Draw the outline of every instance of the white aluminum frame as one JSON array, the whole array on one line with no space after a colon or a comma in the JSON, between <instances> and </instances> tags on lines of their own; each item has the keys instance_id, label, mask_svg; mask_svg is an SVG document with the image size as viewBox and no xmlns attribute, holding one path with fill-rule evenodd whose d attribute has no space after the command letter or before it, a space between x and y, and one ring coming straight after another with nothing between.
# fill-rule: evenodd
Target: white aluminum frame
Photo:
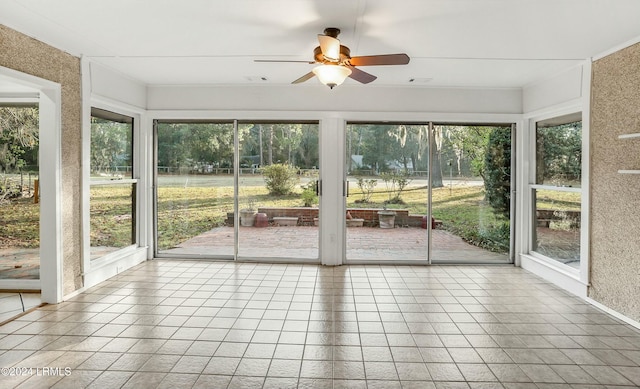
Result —
<instances>
[{"instance_id":1,"label":"white aluminum frame","mask_svg":"<svg viewBox=\"0 0 640 389\"><path fill-rule=\"evenodd\" d=\"M83 290L99 283L149 258L149 220L151 213L149 198L150 178L150 149L148 131L143 130L147 127L145 110L91 94L88 70L89 66L88 62L83 61L83 93L82 162L82 244L83 259L82 260ZM132 179L118 180L116 184L135 184L137 205L135 205L136 235L136 242L129 246L122 248L97 259L91 260L90 247L90 188L94 185L99 185L108 183L99 181L91 182L90 177L91 117L91 108L96 108L116 113L133 118L132 138L133 146L133 164ZM111 180L108 184L115 184Z\"/></svg>"},{"instance_id":2,"label":"white aluminum frame","mask_svg":"<svg viewBox=\"0 0 640 389\"><path fill-rule=\"evenodd\" d=\"M320 263L327 265L340 265L346 263L345 252L346 227L344 218L345 208L343 193L344 180L346 176L344 158L344 142L347 122L382 122L386 121L427 123L431 122L482 123L503 123L507 125L521 122L522 114L451 113L423 112L383 112L345 111L341 112L291 111L251 111L185 110L147 110L148 124L143 130L152 137L153 131L151 123L155 120L175 120L250 121L318 121L320 142L320 177L322 184L322 194L320 198L320 225L319 229L320 249ZM292 262L291 258L270 258L270 262ZM296 263L317 263L317 260L303 260L295 260ZM406 264L416 264L415 260ZM240 260L247 261L246 257Z\"/></svg>"},{"instance_id":3,"label":"white aluminum frame","mask_svg":"<svg viewBox=\"0 0 640 389\"><path fill-rule=\"evenodd\" d=\"M589 78L583 81L583 97L552 107L525 115L526 144L520 172L524 182L525 191L521 192L519 210L522 215L522 232L520 237L519 260L520 266L535 273L580 297L586 298L589 284L589 198L589 95ZM533 214L534 207L531 194L533 189L545 189L566 192L581 193L581 222L580 266L577 270L532 250L532 240L535 218ZM575 113L582 113L582 173L581 188L569 188L546 185L535 184L536 154L536 122ZM590 65L584 69L585 74L590 74Z\"/></svg>"},{"instance_id":4,"label":"white aluminum frame","mask_svg":"<svg viewBox=\"0 0 640 389\"><path fill-rule=\"evenodd\" d=\"M41 194L40 209L40 280L0 280L0 289L26 289L41 290L41 298L44 303L57 303L63 300L63 283L62 272L63 260L62 227L61 182L61 136L62 132L61 115L61 85L57 83L0 66L0 76L6 77L17 84L32 89L38 98L39 112L39 130L40 144L39 153L40 165L39 182ZM7 94L5 97L29 98L27 95L11 96Z\"/></svg>"}]
</instances>

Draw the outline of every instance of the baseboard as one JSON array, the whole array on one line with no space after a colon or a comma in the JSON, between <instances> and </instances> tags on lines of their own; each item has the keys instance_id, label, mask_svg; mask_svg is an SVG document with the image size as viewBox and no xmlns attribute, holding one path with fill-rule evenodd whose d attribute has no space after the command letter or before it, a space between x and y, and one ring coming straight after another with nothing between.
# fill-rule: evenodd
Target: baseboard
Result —
<instances>
[{"instance_id":1,"label":"baseboard","mask_svg":"<svg viewBox=\"0 0 640 389\"><path fill-rule=\"evenodd\" d=\"M603 311L632 326L640 330L640 322L634 320L608 307L592 299L593 298L586 297L585 300Z\"/></svg>"},{"instance_id":2,"label":"baseboard","mask_svg":"<svg viewBox=\"0 0 640 389\"><path fill-rule=\"evenodd\" d=\"M545 262L546 261L527 255L520 255L520 267L534 274L583 299L587 297L587 290L588 286L580 280L578 275L564 270Z\"/></svg>"},{"instance_id":3,"label":"baseboard","mask_svg":"<svg viewBox=\"0 0 640 389\"><path fill-rule=\"evenodd\" d=\"M94 286L138 264L147 260L147 251L146 247L137 248L133 253L129 253L121 257L115 258L107 263L102 264L95 269L92 269L84 274L84 285L82 289L85 290Z\"/></svg>"}]
</instances>

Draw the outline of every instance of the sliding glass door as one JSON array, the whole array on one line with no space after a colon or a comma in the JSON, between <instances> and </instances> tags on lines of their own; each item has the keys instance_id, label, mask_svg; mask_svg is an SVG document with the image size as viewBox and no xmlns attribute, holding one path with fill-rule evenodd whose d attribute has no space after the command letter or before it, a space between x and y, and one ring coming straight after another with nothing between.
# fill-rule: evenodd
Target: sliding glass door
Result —
<instances>
[{"instance_id":1,"label":"sliding glass door","mask_svg":"<svg viewBox=\"0 0 640 389\"><path fill-rule=\"evenodd\" d=\"M255 122L247 123L188 121L157 121L156 126L156 254L161 257L214 258L253 260L319 260L318 220L319 216L318 197L319 160L318 123L296 122Z\"/></svg>"},{"instance_id":2,"label":"sliding glass door","mask_svg":"<svg viewBox=\"0 0 640 389\"><path fill-rule=\"evenodd\" d=\"M348 123L346 129L345 159L346 183L346 259L351 263L378 261L400 263L506 263L511 261L512 223L512 126L450 125L395 123Z\"/></svg>"},{"instance_id":3,"label":"sliding glass door","mask_svg":"<svg viewBox=\"0 0 640 389\"><path fill-rule=\"evenodd\" d=\"M432 165L430 186L431 190L432 230L431 262L436 263L506 263L510 260L511 232L512 126L450 125L433 125L431 134L432 138Z\"/></svg>"},{"instance_id":4,"label":"sliding glass door","mask_svg":"<svg viewBox=\"0 0 640 389\"><path fill-rule=\"evenodd\" d=\"M374 123L349 123L346 128L345 165L347 188L345 221L346 225L346 261L385 261L404 262L409 261L426 263L428 259L428 232L425 225L427 215L428 197L429 125Z\"/></svg>"},{"instance_id":5,"label":"sliding glass door","mask_svg":"<svg viewBox=\"0 0 640 389\"><path fill-rule=\"evenodd\" d=\"M234 235L233 231L234 209L234 123L225 123L190 121L163 121L156 123L156 251L159 256L233 258L234 252Z\"/></svg>"},{"instance_id":6,"label":"sliding glass door","mask_svg":"<svg viewBox=\"0 0 640 389\"><path fill-rule=\"evenodd\" d=\"M317 187L320 172L319 165L318 123L292 122L243 122L238 125L239 148L238 193L239 223L238 235L239 239L238 258L264 260L290 259L319 261L319 240L318 227L319 211Z\"/></svg>"},{"instance_id":7,"label":"sliding glass door","mask_svg":"<svg viewBox=\"0 0 640 389\"><path fill-rule=\"evenodd\" d=\"M323 197L327 214L344 225L323 226L323 231L344 233L344 263L384 262L417 264L440 263L507 263L511 261L512 223L512 126L386 122L353 122L346 124L342 145L336 144L336 150L344 150L344 156L335 156L335 150L325 150L323 158L344 160L344 202L338 198ZM320 175L319 122L255 121L224 122L184 121L158 121L156 125L156 255L163 257L239 259L243 260L316 262L320 260L321 239L319 229L323 217L320 207L321 181L341 178Z\"/></svg>"}]
</instances>

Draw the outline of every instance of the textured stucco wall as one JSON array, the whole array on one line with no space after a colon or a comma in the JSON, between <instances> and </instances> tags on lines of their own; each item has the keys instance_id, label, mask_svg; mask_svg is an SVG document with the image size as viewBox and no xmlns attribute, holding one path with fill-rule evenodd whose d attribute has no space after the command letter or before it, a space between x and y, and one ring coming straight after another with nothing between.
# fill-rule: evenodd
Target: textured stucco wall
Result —
<instances>
[{"instance_id":1,"label":"textured stucco wall","mask_svg":"<svg viewBox=\"0 0 640 389\"><path fill-rule=\"evenodd\" d=\"M82 286L81 267L81 161L81 81L80 62L78 58L22 34L0 24L0 66L12 69L61 84L62 92L62 166L61 179L63 259L63 293L68 294Z\"/></svg>"},{"instance_id":2,"label":"textured stucco wall","mask_svg":"<svg viewBox=\"0 0 640 389\"><path fill-rule=\"evenodd\" d=\"M640 169L640 139L628 140L619 140L618 135L629 133L640 133L640 43L593 62L592 73L591 119L590 127L591 167L591 236L590 243L591 285L588 295L595 300L635 320L640 322L640 175L618 174L618 170Z\"/></svg>"}]
</instances>

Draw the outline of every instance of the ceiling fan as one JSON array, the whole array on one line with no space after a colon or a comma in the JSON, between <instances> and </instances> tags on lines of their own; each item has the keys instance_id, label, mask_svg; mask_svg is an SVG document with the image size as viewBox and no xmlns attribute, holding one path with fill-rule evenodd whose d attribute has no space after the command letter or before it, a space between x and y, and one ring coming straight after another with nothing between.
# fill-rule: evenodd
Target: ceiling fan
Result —
<instances>
[{"instance_id":1,"label":"ceiling fan","mask_svg":"<svg viewBox=\"0 0 640 389\"><path fill-rule=\"evenodd\" d=\"M259 60L255 60L255 62L299 62L311 64L321 64L310 72L293 81L292 84L296 84L304 82L317 75L322 83L332 88L343 83L347 76L363 84L367 84L375 80L377 77L371 74L356 68L356 66L401 65L408 64L410 59L406 53L351 57L349 48L341 44L337 37L340 33L340 29L331 27L324 30L324 34L318 34L319 46L314 49L314 61Z\"/></svg>"}]
</instances>

